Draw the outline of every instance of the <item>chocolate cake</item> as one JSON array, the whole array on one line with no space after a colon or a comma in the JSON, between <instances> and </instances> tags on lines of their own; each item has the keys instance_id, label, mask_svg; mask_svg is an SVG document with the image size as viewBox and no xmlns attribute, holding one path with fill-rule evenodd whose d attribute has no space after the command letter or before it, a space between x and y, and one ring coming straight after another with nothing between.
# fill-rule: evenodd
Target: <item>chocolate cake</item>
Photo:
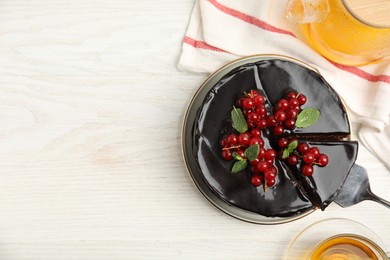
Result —
<instances>
[{"instance_id":1,"label":"chocolate cake","mask_svg":"<svg viewBox=\"0 0 390 260\"><path fill-rule=\"evenodd\" d=\"M192 149L199 172L210 189L217 196L230 205L268 217L285 217L298 215L317 208L325 209L336 197L356 159L358 146L357 142L349 141L350 127L346 112L342 102L336 93L322 77L314 71L293 62L279 59L270 59L242 65L232 70L219 80L207 94L197 113L195 123L192 130L193 137ZM233 131L230 110L242 93L255 89L266 97L266 109L271 112L287 91L293 90L306 95L307 103L303 106L317 108L321 114L319 120L312 126L305 128L296 128L283 134L287 137L317 146L329 156L329 163L325 168L316 167L316 173L310 176L305 176L300 173L300 166L291 166L277 156L274 164L278 172L275 185L267 189L251 185L250 180L251 176L248 169L236 174L231 173L233 162L223 160L219 143L221 136ZM275 139L268 129L262 130L265 148L275 148Z\"/></svg>"}]
</instances>

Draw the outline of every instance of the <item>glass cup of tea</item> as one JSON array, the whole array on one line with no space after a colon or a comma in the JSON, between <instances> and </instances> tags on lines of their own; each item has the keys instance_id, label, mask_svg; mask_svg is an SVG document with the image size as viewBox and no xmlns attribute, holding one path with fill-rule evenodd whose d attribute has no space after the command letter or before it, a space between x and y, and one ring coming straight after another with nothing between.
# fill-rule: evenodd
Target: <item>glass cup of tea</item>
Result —
<instances>
[{"instance_id":1,"label":"glass cup of tea","mask_svg":"<svg viewBox=\"0 0 390 260\"><path fill-rule=\"evenodd\" d=\"M389 259L385 251L383 243L377 235L367 227L357 222L346 219L337 218L335 219L328 219L317 222L309 226L299 233L297 237L293 240L288 249L285 256L285 260L385 260Z\"/></svg>"},{"instance_id":2,"label":"glass cup of tea","mask_svg":"<svg viewBox=\"0 0 390 260\"><path fill-rule=\"evenodd\" d=\"M297 26L302 38L315 50L328 59L335 62L346 65L363 65L386 60L390 60L390 4L387 0L290 0L287 5L286 15L289 21L293 23Z\"/></svg>"}]
</instances>

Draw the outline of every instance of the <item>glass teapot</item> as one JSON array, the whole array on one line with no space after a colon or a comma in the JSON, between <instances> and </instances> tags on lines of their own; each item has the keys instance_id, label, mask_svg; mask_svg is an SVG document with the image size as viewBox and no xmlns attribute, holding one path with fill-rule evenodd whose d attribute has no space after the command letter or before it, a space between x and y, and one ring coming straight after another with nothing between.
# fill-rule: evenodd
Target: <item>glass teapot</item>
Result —
<instances>
[{"instance_id":1,"label":"glass teapot","mask_svg":"<svg viewBox=\"0 0 390 260\"><path fill-rule=\"evenodd\" d=\"M297 25L305 41L314 49L329 60L346 65L363 65L386 60L390 61L390 0L373 0L369 1L365 0L290 0L287 5L287 17L289 21Z\"/></svg>"}]
</instances>

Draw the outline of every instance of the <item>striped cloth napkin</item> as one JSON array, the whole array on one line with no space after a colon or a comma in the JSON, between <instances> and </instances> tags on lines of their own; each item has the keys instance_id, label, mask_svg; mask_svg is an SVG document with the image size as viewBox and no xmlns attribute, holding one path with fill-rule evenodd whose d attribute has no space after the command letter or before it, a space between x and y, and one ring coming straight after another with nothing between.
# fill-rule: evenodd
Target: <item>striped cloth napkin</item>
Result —
<instances>
[{"instance_id":1,"label":"striped cloth napkin","mask_svg":"<svg viewBox=\"0 0 390 260\"><path fill-rule=\"evenodd\" d=\"M316 68L333 87L345 101L346 105L351 113L351 121L359 126L358 133L358 139L390 169L390 63L386 62L360 67L346 66L332 62L322 57L297 37L298 33L294 27L285 17L287 0L247 0L243 1L231 0L196 0L184 40L178 67L183 71L211 73L232 60L245 56L256 54L277 54L289 56L307 63Z\"/></svg>"}]
</instances>

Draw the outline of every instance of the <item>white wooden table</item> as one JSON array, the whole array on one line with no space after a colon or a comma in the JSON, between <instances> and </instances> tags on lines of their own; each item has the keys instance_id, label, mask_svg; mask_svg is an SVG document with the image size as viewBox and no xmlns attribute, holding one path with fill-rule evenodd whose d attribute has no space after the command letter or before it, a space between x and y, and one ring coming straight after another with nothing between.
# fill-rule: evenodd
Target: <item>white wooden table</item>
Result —
<instances>
[{"instance_id":1,"label":"white wooden table","mask_svg":"<svg viewBox=\"0 0 390 260\"><path fill-rule=\"evenodd\" d=\"M0 6L0 259L94 259L281 259L289 243L302 228L318 220L334 217L350 218L366 225L378 234L390 251L390 209L368 201L346 209L333 204L324 212L318 211L295 222L274 226L248 224L228 216L211 205L197 190L186 171L181 155L180 136L182 120L185 108L196 89L206 76L179 72L176 67L193 0L140 1L128 0L70 0L66 1L34 0L1 0ZM368 169L373 191L390 200L390 172L361 145L357 162Z\"/></svg>"}]
</instances>

